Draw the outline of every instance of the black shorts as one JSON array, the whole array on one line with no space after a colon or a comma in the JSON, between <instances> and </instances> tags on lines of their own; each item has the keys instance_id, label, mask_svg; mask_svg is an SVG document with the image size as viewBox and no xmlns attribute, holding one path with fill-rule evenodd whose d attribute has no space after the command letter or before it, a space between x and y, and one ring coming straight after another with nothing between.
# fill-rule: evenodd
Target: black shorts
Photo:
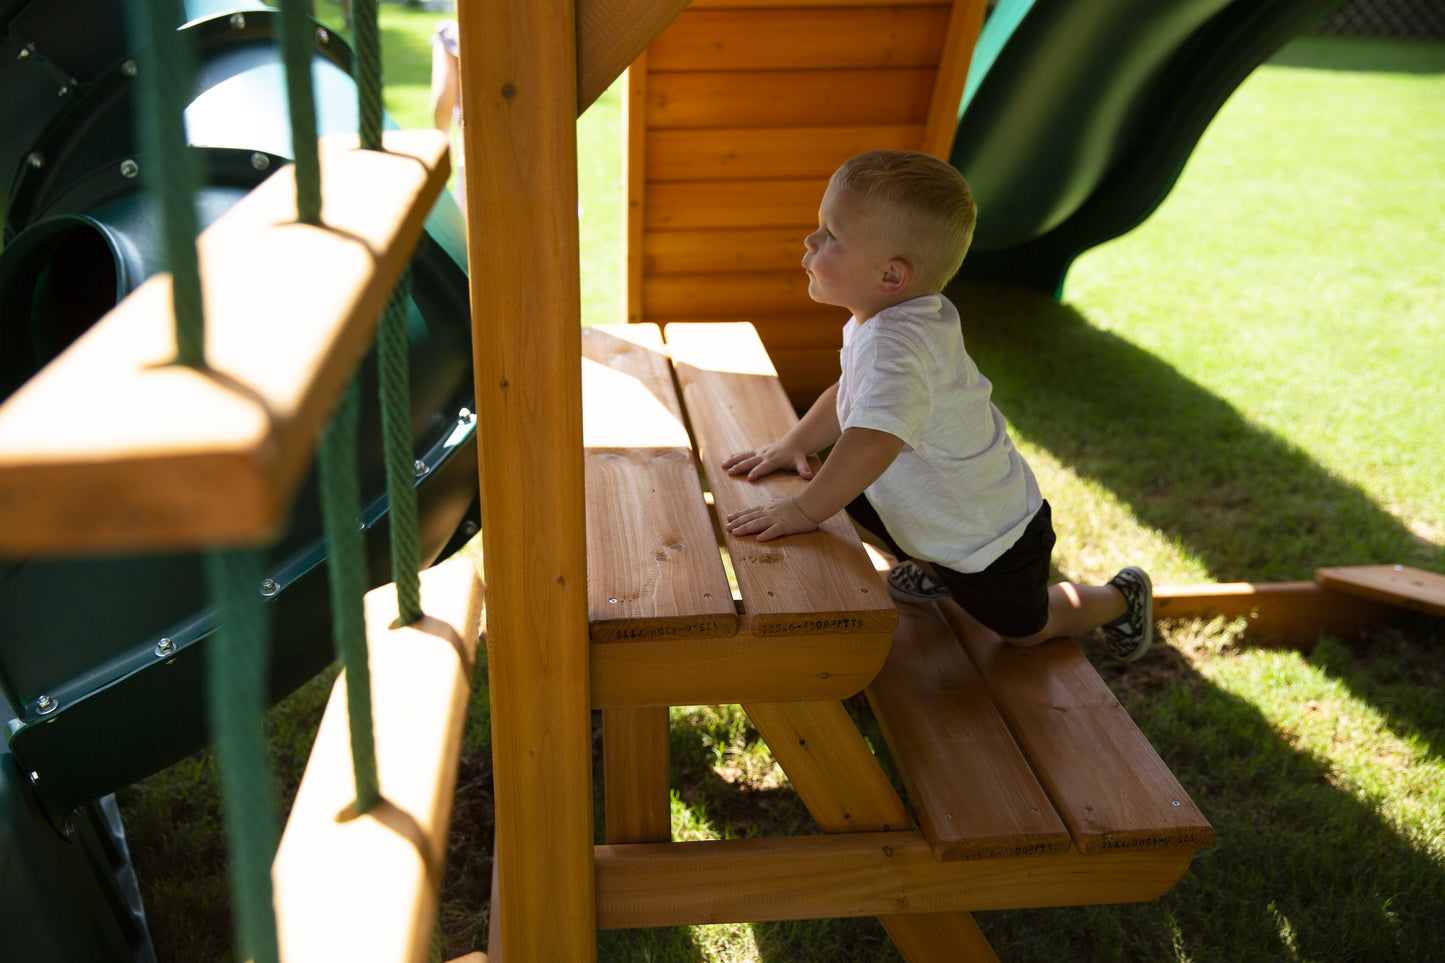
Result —
<instances>
[{"instance_id":1,"label":"black shorts","mask_svg":"<svg viewBox=\"0 0 1445 963\"><path fill-rule=\"evenodd\" d=\"M954 600L977 621L1006 638L1023 638L1041 631L1048 621L1050 564L1056 537L1052 526L1050 504L1045 500L1016 542L983 571L964 574L934 563L939 580L948 588ZM893 539L865 495L860 495L847 509L851 517L861 526L882 540L901 562L909 557Z\"/></svg>"}]
</instances>

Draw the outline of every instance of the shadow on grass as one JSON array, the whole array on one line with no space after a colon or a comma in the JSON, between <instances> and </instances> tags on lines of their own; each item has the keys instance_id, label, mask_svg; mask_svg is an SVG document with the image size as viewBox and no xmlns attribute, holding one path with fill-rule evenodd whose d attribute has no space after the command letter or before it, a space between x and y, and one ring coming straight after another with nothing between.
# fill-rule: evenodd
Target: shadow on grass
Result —
<instances>
[{"instance_id":1,"label":"shadow on grass","mask_svg":"<svg viewBox=\"0 0 1445 963\"><path fill-rule=\"evenodd\" d=\"M1309 580L1318 566L1399 563L1435 567L1445 563L1445 551L1418 538L1359 487L1339 479L1286 440L1250 424L1237 410L1153 355L1116 336L1093 327L1076 309L1025 290L972 284L952 292L961 308L969 351L995 386L995 399L1020 438L1043 447L1071 470L1106 487L1143 522L1177 541L1202 561L1213 578L1221 582Z\"/></svg>"}]
</instances>

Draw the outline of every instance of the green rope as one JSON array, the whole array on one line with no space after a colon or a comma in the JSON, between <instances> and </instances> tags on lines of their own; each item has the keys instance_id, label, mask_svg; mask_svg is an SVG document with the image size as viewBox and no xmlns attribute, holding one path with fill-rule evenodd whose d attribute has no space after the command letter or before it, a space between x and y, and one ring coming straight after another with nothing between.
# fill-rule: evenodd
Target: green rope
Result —
<instances>
[{"instance_id":1,"label":"green rope","mask_svg":"<svg viewBox=\"0 0 1445 963\"><path fill-rule=\"evenodd\" d=\"M399 625L410 625L422 616L419 584L420 544L411 417L409 369L409 342L407 328L410 276L409 268L393 293L378 327L378 360L383 438L390 509L390 530L392 573L398 599Z\"/></svg>"},{"instance_id":2,"label":"green rope","mask_svg":"<svg viewBox=\"0 0 1445 963\"><path fill-rule=\"evenodd\" d=\"M208 706L231 856L230 877L237 918L235 932L239 959L276 963L279 959L270 870L278 844L276 798L264 737L269 639L259 593L262 566L259 551L212 551L205 556L205 570L211 597L215 599L220 617L215 637L207 653Z\"/></svg>"},{"instance_id":3,"label":"green rope","mask_svg":"<svg viewBox=\"0 0 1445 963\"><path fill-rule=\"evenodd\" d=\"M177 30L174 14L177 5L166 0L141 0L125 4L131 33L142 46L138 79L141 108L139 112L139 139L143 148L142 181L159 202L165 263L172 276L172 293L178 365L202 366L205 362L205 324L196 243L198 224L194 198L200 175L197 155L188 148L183 115L192 93L195 60L191 35Z\"/></svg>"},{"instance_id":4,"label":"green rope","mask_svg":"<svg viewBox=\"0 0 1445 963\"><path fill-rule=\"evenodd\" d=\"M359 142L362 149L379 150L382 146L382 67L377 5L376 0L353 0L353 15L356 55L356 74L359 114Z\"/></svg>"},{"instance_id":5,"label":"green rope","mask_svg":"<svg viewBox=\"0 0 1445 963\"><path fill-rule=\"evenodd\" d=\"M315 25L309 16L307 0L282 0L282 49L287 85L287 95L297 192L297 220L308 225L321 223L320 169L317 142L317 126L311 65Z\"/></svg>"},{"instance_id":6,"label":"green rope","mask_svg":"<svg viewBox=\"0 0 1445 963\"><path fill-rule=\"evenodd\" d=\"M338 410L320 437L318 463L321 508L328 547L328 575L330 587L333 638L347 677L348 712L358 813L366 813L380 796L372 720L371 693L363 599L367 580L357 462L357 441L360 401L359 386L354 382L341 399Z\"/></svg>"}]
</instances>

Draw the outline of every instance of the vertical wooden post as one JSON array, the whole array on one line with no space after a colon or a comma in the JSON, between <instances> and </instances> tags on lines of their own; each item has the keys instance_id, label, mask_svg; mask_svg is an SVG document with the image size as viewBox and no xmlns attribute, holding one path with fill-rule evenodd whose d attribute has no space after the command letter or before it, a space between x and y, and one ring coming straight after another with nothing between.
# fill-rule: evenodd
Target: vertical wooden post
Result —
<instances>
[{"instance_id":1,"label":"vertical wooden post","mask_svg":"<svg viewBox=\"0 0 1445 963\"><path fill-rule=\"evenodd\" d=\"M627 70L627 89L622 111L624 208L624 283L626 319L629 323L644 322L642 299L644 264L643 238L644 234L646 104L646 54L642 53Z\"/></svg>"},{"instance_id":2,"label":"vertical wooden post","mask_svg":"<svg viewBox=\"0 0 1445 963\"><path fill-rule=\"evenodd\" d=\"M958 111L976 43L982 28L987 6L986 0L954 0L933 94L926 120L921 150L945 160L949 158L958 122Z\"/></svg>"},{"instance_id":3,"label":"vertical wooden post","mask_svg":"<svg viewBox=\"0 0 1445 963\"><path fill-rule=\"evenodd\" d=\"M581 404L576 155L577 74L574 0L464 0L458 6L471 296L478 413L494 766L501 949L506 959L595 960L595 910Z\"/></svg>"}]
</instances>

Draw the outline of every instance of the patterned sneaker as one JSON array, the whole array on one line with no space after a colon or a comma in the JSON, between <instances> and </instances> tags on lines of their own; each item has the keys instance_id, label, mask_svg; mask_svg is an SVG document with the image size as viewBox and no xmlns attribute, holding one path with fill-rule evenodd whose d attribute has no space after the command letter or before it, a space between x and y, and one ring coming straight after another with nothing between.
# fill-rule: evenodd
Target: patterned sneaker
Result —
<instances>
[{"instance_id":1,"label":"patterned sneaker","mask_svg":"<svg viewBox=\"0 0 1445 963\"><path fill-rule=\"evenodd\" d=\"M1153 634L1153 602L1152 585L1148 574L1140 568L1129 565L1107 582L1122 593L1127 606L1125 614L1100 627L1108 652L1115 657L1127 661L1138 659L1151 645Z\"/></svg>"},{"instance_id":2,"label":"patterned sneaker","mask_svg":"<svg viewBox=\"0 0 1445 963\"><path fill-rule=\"evenodd\" d=\"M949 598L951 593L946 587L925 573L921 567L910 561L905 561L890 569L886 580L890 595L898 601L913 602L928 602Z\"/></svg>"}]
</instances>

